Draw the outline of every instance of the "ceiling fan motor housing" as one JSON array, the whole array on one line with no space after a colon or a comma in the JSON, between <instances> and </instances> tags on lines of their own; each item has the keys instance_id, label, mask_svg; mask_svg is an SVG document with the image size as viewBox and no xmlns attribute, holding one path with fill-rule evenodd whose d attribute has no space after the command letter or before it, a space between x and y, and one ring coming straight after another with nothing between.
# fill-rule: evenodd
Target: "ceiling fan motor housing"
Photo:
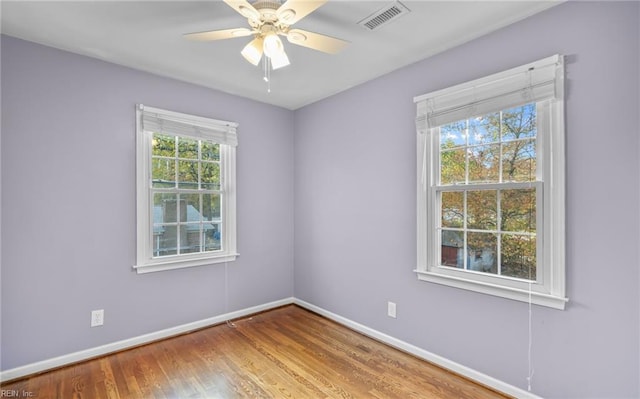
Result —
<instances>
[{"instance_id":1,"label":"ceiling fan motor housing","mask_svg":"<svg viewBox=\"0 0 640 399\"><path fill-rule=\"evenodd\" d=\"M281 6L280 2L271 0L259 0L253 3L254 8L260 12L262 23L273 23L278 21L278 16L276 12Z\"/></svg>"}]
</instances>

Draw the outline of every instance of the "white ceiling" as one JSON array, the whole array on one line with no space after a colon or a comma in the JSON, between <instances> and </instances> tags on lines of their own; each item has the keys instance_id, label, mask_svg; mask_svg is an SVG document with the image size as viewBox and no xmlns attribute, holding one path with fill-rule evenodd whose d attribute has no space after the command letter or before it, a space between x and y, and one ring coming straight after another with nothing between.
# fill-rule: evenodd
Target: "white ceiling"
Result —
<instances>
[{"instance_id":1,"label":"white ceiling","mask_svg":"<svg viewBox=\"0 0 640 399\"><path fill-rule=\"evenodd\" d=\"M181 37L185 33L247 26L247 20L221 1L79 1L71 2L49 1L3 1L1 5L1 31L8 35L161 75L174 78L290 109L296 109L488 33L558 4L554 1L401 1L412 11L372 32L356 23L394 1L331 1L297 23L294 27L341 38L351 43L341 54L329 55L284 42L292 65L273 72L271 92L267 92L261 69L246 62L239 52L250 37L210 42L192 42Z\"/></svg>"}]
</instances>

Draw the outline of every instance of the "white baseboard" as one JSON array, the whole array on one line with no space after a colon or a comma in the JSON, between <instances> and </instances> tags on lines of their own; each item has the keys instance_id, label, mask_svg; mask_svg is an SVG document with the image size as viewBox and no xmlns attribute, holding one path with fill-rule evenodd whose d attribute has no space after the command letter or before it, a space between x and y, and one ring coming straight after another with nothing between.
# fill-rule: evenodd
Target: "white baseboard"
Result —
<instances>
[{"instance_id":1,"label":"white baseboard","mask_svg":"<svg viewBox=\"0 0 640 399\"><path fill-rule=\"evenodd\" d=\"M462 365L403 341L336 314L302 300L294 298L294 304L310 310L336 322L365 335L380 341L390 346L401 350L454 372L479 383L511 396L521 399L541 399L540 397L532 393L489 376L478 371Z\"/></svg>"},{"instance_id":2,"label":"white baseboard","mask_svg":"<svg viewBox=\"0 0 640 399\"><path fill-rule=\"evenodd\" d=\"M294 297L290 297L260 305L228 313L198 321L127 339L26 365L0 372L0 382L11 380L112 353L191 331L225 322L229 320L268 310L293 303L297 305L317 313L356 331L380 341L386 344L438 365L503 393L522 399L541 399L539 396L442 357L356 322Z\"/></svg>"},{"instance_id":3,"label":"white baseboard","mask_svg":"<svg viewBox=\"0 0 640 399\"><path fill-rule=\"evenodd\" d=\"M276 301L236 311L170 328L92 348L18 367L0 372L0 382L7 381L26 376L104 355L184 333L224 322L252 314L290 304L294 302L294 298L290 297Z\"/></svg>"}]
</instances>

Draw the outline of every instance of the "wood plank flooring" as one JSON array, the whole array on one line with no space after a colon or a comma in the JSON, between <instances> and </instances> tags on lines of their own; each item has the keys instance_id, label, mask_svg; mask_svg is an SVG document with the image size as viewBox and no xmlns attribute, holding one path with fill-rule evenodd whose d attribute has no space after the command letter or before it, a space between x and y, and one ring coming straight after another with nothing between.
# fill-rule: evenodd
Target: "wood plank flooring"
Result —
<instances>
[{"instance_id":1,"label":"wood plank flooring","mask_svg":"<svg viewBox=\"0 0 640 399\"><path fill-rule=\"evenodd\" d=\"M396 350L304 309L292 305L212 327L5 384L0 388L28 394L33 398L87 399L92 398L137 398L144 399L167 398L420 398L483 399L507 397L410 355Z\"/></svg>"}]
</instances>

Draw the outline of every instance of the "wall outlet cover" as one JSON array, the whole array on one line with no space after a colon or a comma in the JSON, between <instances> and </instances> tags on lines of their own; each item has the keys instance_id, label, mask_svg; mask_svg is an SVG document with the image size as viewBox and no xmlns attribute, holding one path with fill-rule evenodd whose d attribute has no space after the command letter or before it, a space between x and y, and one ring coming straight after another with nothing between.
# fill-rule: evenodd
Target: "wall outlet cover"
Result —
<instances>
[{"instance_id":1,"label":"wall outlet cover","mask_svg":"<svg viewBox=\"0 0 640 399\"><path fill-rule=\"evenodd\" d=\"M388 316L394 318L396 318L396 303L392 302L388 302Z\"/></svg>"},{"instance_id":2,"label":"wall outlet cover","mask_svg":"<svg viewBox=\"0 0 640 399\"><path fill-rule=\"evenodd\" d=\"M103 326L104 322L104 311L105 310L102 309L98 310L93 310L91 313L91 327Z\"/></svg>"}]
</instances>

